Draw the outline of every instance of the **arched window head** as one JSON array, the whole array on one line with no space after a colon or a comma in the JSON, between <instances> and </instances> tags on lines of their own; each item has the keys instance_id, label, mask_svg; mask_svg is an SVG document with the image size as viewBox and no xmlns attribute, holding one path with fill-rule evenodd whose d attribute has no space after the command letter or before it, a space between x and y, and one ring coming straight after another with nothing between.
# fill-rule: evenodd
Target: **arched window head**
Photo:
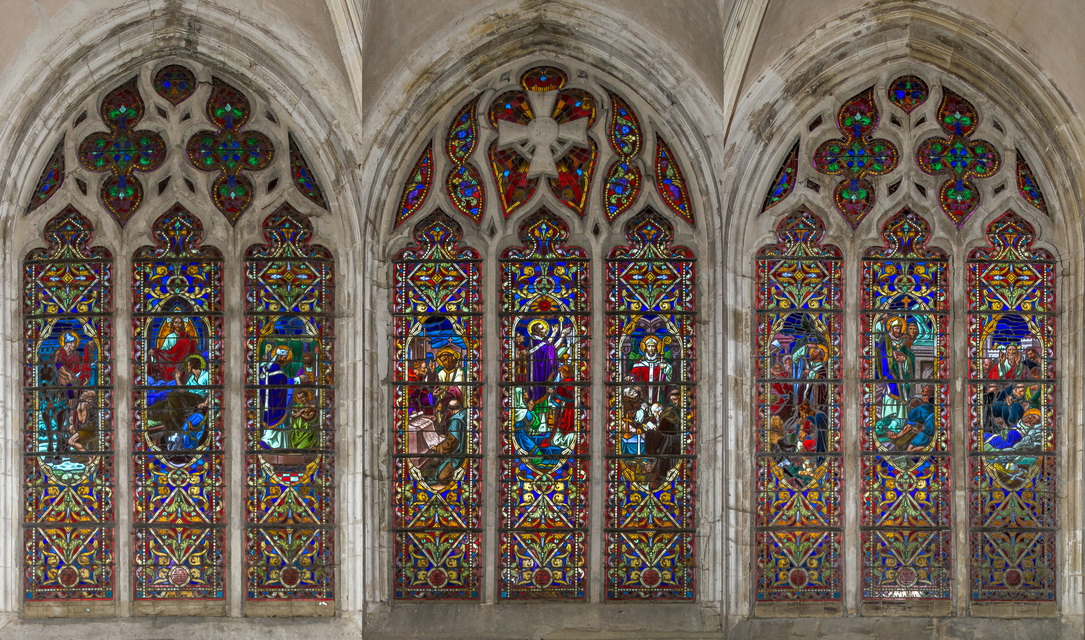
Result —
<instances>
[{"instance_id":1,"label":"arched window head","mask_svg":"<svg viewBox=\"0 0 1085 640\"><path fill-rule=\"evenodd\" d=\"M1014 120L976 91L965 91L949 82L928 85L921 71L887 68L873 84L840 103L824 100L802 130L780 138L792 148L773 176L761 213L790 198L837 210L841 217L828 220L848 242L844 255L860 256L846 271L859 276L852 302L843 295L840 252L826 256L815 246L823 228L804 206L779 218L776 245L761 250L755 264L757 283L756 359L757 547L757 601L822 600L844 608L922 601L930 612L951 613L965 591L971 608L994 602L1054 602L1058 531L1056 470L1055 261L1050 252L1032 247L1038 231L1051 233L1050 205L1026 156L1029 142ZM841 336L847 327L859 337L858 350L849 350L819 335ZM843 501L842 478L855 478L858 501ZM1035 208L1028 220L1011 210L996 218L990 212L1007 206ZM966 487L967 507L956 504L953 487ZM808 371L821 372L824 365L829 381L810 382ZM880 221L881 244L872 248L874 221ZM808 390L825 389L827 404ZM845 557L860 557L859 567L850 568ZM836 130L822 128L835 112ZM796 149L813 163L796 163ZM1002 159L1014 148L1014 166ZM798 399L798 419L789 411Z\"/></svg>"},{"instance_id":2,"label":"arched window head","mask_svg":"<svg viewBox=\"0 0 1085 640\"><path fill-rule=\"evenodd\" d=\"M59 193L61 202L76 201L87 211L102 207L122 228L146 208L163 210L178 199L204 198L233 225L246 211L295 195L324 209L328 207L322 187L290 125L274 105L202 65L186 63L148 63L101 95L89 98L72 121L65 124L53 153L47 160L27 204L28 214L46 206ZM182 168L172 163L173 149L182 148ZM69 153L78 160L76 166L65 166L64 158Z\"/></svg>"},{"instance_id":3,"label":"arched window head","mask_svg":"<svg viewBox=\"0 0 1085 640\"><path fill-rule=\"evenodd\" d=\"M313 227L305 213L328 207L326 198L286 112L254 89L192 60L147 61L74 105L29 199L22 224L44 226L48 248L31 251L25 258L25 496L26 500L25 615L38 616L159 612L163 601L197 615L225 615L227 601L240 602L247 614L280 613L287 602L292 615L325 614L335 597L334 490L334 262L331 250L312 243ZM88 244L96 227L103 243L130 257L131 278L113 290L111 252ZM244 254L226 255L217 247L238 247L258 226L261 216L265 241ZM227 532L236 524L244 534L235 540ZM116 411L124 430L113 436Z\"/></svg>"},{"instance_id":4,"label":"arched window head","mask_svg":"<svg viewBox=\"0 0 1085 640\"><path fill-rule=\"evenodd\" d=\"M863 90L811 118L776 169L762 205L762 212L795 193L827 208L835 208L853 229L859 228L870 213L899 205L908 196L933 201L955 227L962 229L969 218L985 204L997 207L1016 194L1030 205L1050 216L1050 205L1041 188L1041 180L1027 158L1036 154L1021 150L1030 147L1028 139L1014 125L1014 119L985 104L978 106L950 82L928 86L922 74L884 75L885 79ZM1005 176L1003 157L1014 148L1016 176ZM899 149L915 148L912 158L901 158ZM813 160L808 166L796 161L800 154ZM823 123L834 120L836 131L826 130Z\"/></svg>"},{"instance_id":5,"label":"arched window head","mask_svg":"<svg viewBox=\"0 0 1085 640\"><path fill-rule=\"evenodd\" d=\"M578 217L598 216L610 224L632 208L654 205L693 225L696 218L690 183L670 137L655 124L662 121L628 91L590 71L556 63L494 72L496 89L473 95L437 122L438 136L426 139L411 155L412 165L406 170L394 216L396 228L416 214L436 208L448 208L480 226L503 226L498 222L542 204L563 209ZM646 176L654 176L653 184L647 184Z\"/></svg>"}]
</instances>

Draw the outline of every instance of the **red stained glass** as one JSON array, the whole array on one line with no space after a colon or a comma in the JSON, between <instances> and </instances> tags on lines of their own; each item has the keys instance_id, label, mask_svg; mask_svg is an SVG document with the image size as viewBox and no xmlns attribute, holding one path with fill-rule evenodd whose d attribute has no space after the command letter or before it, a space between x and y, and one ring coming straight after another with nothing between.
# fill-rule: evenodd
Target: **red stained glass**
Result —
<instances>
[{"instance_id":1,"label":"red stained glass","mask_svg":"<svg viewBox=\"0 0 1085 640\"><path fill-rule=\"evenodd\" d=\"M135 77L105 95L101 107L101 118L109 130L90 134L80 144L78 156L83 167L92 172L109 172L100 189L100 200L122 227L142 204L144 186L134 172L146 173L158 169L166 158L166 145L161 135L152 131L136 129L144 114L144 103Z\"/></svg>"},{"instance_id":2,"label":"red stained glass","mask_svg":"<svg viewBox=\"0 0 1085 640\"><path fill-rule=\"evenodd\" d=\"M261 132L244 129L251 116L249 99L238 89L218 78L213 78L211 92L206 105L207 116L216 129L199 131L188 139L187 153L190 164L199 170L218 173L211 187L212 200L231 224L235 224L239 218L251 205L255 196L251 180L243 172L262 171L269 166L274 157L275 149L270 139Z\"/></svg>"},{"instance_id":3,"label":"red stained glass","mask_svg":"<svg viewBox=\"0 0 1085 640\"><path fill-rule=\"evenodd\" d=\"M563 220L544 209L529 216L520 227L521 246L507 249L501 257L501 407L499 451L500 483L499 595L503 599L584 599L586 595L586 552L589 449L588 438L590 373L589 364L590 309L587 256L582 249L565 245L569 232Z\"/></svg>"},{"instance_id":4,"label":"red stained glass","mask_svg":"<svg viewBox=\"0 0 1085 640\"><path fill-rule=\"evenodd\" d=\"M802 209L783 218L776 228L777 243L760 248L756 260L755 376L756 380L755 431L757 468L756 557L756 597L759 602L796 600L839 601L843 593L841 545L842 513L841 377L843 280L840 250L821 243L825 225L819 217Z\"/></svg>"},{"instance_id":5,"label":"red stained glass","mask_svg":"<svg viewBox=\"0 0 1085 640\"><path fill-rule=\"evenodd\" d=\"M861 263L860 361L861 389L861 457L863 556L863 597L870 600L949 599L952 567L949 426L950 393L948 351L949 337L949 274L946 253L926 246L931 236L929 224L920 216L905 208L885 222L882 233L884 245L867 251Z\"/></svg>"},{"instance_id":6,"label":"red stained glass","mask_svg":"<svg viewBox=\"0 0 1085 640\"><path fill-rule=\"evenodd\" d=\"M972 251L967 264L968 316L969 481L970 519L970 592L973 601L1054 601L1058 566L1055 539L1058 521L1056 512L1057 400L1056 375L1056 264L1050 252L1032 247L1036 234L1030 224L1010 210L987 226L988 246Z\"/></svg>"},{"instance_id":7,"label":"red stained glass","mask_svg":"<svg viewBox=\"0 0 1085 640\"><path fill-rule=\"evenodd\" d=\"M930 175L947 175L939 190L939 202L942 209L959 228L978 207L982 199L974 180L992 177L1001 166L1001 156L991 143L983 140L970 140L971 136L979 126L979 114L969 101L943 86L943 98L938 111L938 122L947 136L929 138L920 143L916 151L916 160L920 169Z\"/></svg>"}]
</instances>

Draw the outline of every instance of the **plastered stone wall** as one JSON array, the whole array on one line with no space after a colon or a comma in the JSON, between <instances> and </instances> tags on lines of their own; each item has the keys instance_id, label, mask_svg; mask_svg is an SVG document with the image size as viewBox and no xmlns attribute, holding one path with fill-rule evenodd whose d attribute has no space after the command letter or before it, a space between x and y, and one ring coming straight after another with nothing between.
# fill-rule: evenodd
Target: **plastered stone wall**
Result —
<instances>
[{"instance_id":1,"label":"plastered stone wall","mask_svg":"<svg viewBox=\"0 0 1085 640\"><path fill-rule=\"evenodd\" d=\"M276 0L271 6L248 0L94 0L87 2L9 0L0 30L0 283L0 415L0 638L406 638L867 638L1081 638L1085 634L1082 562L1083 348L1085 319L1081 196L1085 191L1085 138L1078 108L1085 100L1077 74L1085 47L1074 47L1073 34L1085 32L1085 16L1072 0L1027 3L935 2L750 1L430 2L379 0ZM304 607L245 608L234 592L222 617L200 617L184 603L141 612L123 604L109 611L65 606L62 619L31 619L21 616L20 341L18 283L21 257L40 235L40 220L30 225L21 214L57 132L80 105L147 60L190 60L239 77L289 117L328 196L331 211L316 220L321 241L336 249L338 270L339 584L334 618L316 618ZM521 61L546 59L585 66L630 88L665 125L695 188L701 305L699 393L702 477L698 603L476 604L390 602L387 442L388 391L387 262L393 235L389 216L420 139L464 96L483 89L493 70ZM767 239L772 217L755 215L782 156L815 114L830 114L841 99L900 68L962 82L979 108L1001 114L1030 149L1055 216L1043 224L1042 239L1060 255L1061 517L1059 606L1052 612L1008 606L996 611L969 611L961 579L951 611L863 610L855 590L856 557L848 557L852 588L837 611L796 608L768 618L752 605L751 381L752 252ZM828 241L857 247L875 242L878 223L905 203L921 210L950 238L928 201L901 194L853 235L835 220ZM779 207L812 206L828 221L837 216L822 197L798 191ZM262 216L249 212L238 246L247 245ZM956 257L977 238L952 240ZM1004 203L993 199L986 215L1001 213Z\"/></svg>"}]
</instances>

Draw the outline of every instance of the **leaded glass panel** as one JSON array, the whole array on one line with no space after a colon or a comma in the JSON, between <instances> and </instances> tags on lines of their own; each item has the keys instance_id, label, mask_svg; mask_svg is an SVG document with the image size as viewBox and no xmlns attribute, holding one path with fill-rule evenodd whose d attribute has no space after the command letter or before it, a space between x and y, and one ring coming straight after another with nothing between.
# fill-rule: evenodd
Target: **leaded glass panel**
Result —
<instances>
[{"instance_id":1,"label":"leaded glass panel","mask_svg":"<svg viewBox=\"0 0 1085 640\"><path fill-rule=\"evenodd\" d=\"M313 229L307 218L285 204L263 221L265 244L252 246L245 254L245 348L247 369L245 387L245 566L249 600L307 599L324 601L333 599L335 557L334 538L335 509L334 366L334 266L331 254L324 246L310 244Z\"/></svg>"},{"instance_id":2,"label":"leaded glass panel","mask_svg":"<svg viewBox=\"0 0 1085 640\"><path fill-rule=\"evenodd\" d=\"M611 599L653 598L691 599L695 596L696 394L696 339L695 264L691 250L670 244L674 233L669 221L649 210L632 219L625 230L630 245L614 248L607 261L607 490L606 539L607 597Z\"/></svg>"},{"instance_id":3,"label":"leaded glass panel","mask_svg":"<svg viewBox=\"0 0 1085 640\"><path fill-rule=\"evenodd\" d=\"M586 597L587 512L589 461L589 361L590 312L588 260L583 249L565 244L570 231L559 217L543 209L529 216L520 227L521 246L506 250L501 259L500 337L501 341L501 409L499 455L499 592L502 599L552 598L581 599Z\"/></svg>"},{"instance_id":4,"label":"leaded glass panel","mask_svg":"<svg viewBox=\"0 0 1085 640\"><path fill-rule=\"evenodd\" d=\"M777 243L761 248L756 259L756 322L755 331L756 419L756 600L840 600L842 592L841 561L842 514L841 417L842 289L841 254L835 246L820 244L825 227L820 217L802 209L783 218L776 229Z\"/></svg>"},{"instance_id":5,"label":"leaded glass panel","mask_svg":"<svg viewBox=\"0 0 1085 640\"><path fill-rule=\"evenodd\" d=\"M861 264L860 442L861 522L863 553L863 598L868 600L949 599L951 579L951 515L949 425L950 371L948 358L949 278L947 257L942 251L925 246L931 235L929 225L922 217L905 208L886 222L882 233L885 246L868 250Z\"/></svg>"},{"instance_id":6,"label":"leaded glass panel","mask_svg":"<svg viewBox=\"0 0 1085 640\"><path fill-rule=\"evenodd\" d=\"M224 511L224 445L222 408L223 360L223 260L217 248L202 245L202 222L177 204L157 220L152 227L155 245L138 249L133 257L132 469L134 594L137 600L224 598L225 520Z\"/></svg>"},{"instance_id":7,"label":"leaded glass panel","mask_svg":"<svg viewBox=\"0 0 1085 640\"><path fill-rule=\"evenodd\" d=\"M969 433L968 487L970 496L971 596L974 601L1042 601L1055 599L1056 572L1056 427L1055 290L1056 268L1053 256L1045 250L1031 247L1036 235L1031 225L1010 210L987 227L988 246L972 251L968 263L968 363Z\"/></svg>"},{"instance_id":8,"label":"leaded glass panel","mask_svg":"<svg viewBox=\"0 0 1085 640\"><path fill-rule=\"evenodd\" d=\"M23 532L25 597L28 601L69 599L106 600L114 598L114 554L113 328L112 256L106 248L89 246L95 229L89 220L69 205L45 225L46 248L32 250L25 258L23 282L24 410L23 466L25 506Z\"/></svg>"},{"instance_id":9,"label":"leaded glass panel","mask_svg":"<svg viewBox=\"0 0 1085 640\"><path fill-rule=\"evenodd\" d=\"M394 551L394 594L396 598L477 599L480 593L481 500L481 283L479 255L461 243L461 226L439 210L420 221L415 228L413 243L401 251L394 264L392 308L393 316L393 401L392 496Z\"/></svg>"}]
</instances>

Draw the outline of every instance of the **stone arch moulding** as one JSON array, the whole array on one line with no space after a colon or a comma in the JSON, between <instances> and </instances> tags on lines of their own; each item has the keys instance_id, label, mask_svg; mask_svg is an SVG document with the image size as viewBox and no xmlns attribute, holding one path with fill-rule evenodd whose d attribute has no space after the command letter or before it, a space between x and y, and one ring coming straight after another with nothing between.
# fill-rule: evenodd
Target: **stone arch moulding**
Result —
<instances>
[{"instance_id":1,"label":"stone arch moulding","mask_svg":"<svg viewBox=\"0 0 1085 640\"><path fill-rule=\"evenodd\" d=\"M724 259L735 273L751 274L750 251L771 241L772 230L781 217L804 207L817 213L826 224L825 241L844 247L850 261L876 242L883 222L905 206L922 215L932 227L932 241L950 252L954 288L961 288L968 252L983 245L986 226L1010 209L1033 225L1037 232L1036 245L1064 257L1081 254L1083 234L1079 196L1085 177L1074 169L1080 165L1082 130L1065 99L1032 60L988 37L989 29L941 6L892 2L834 21L782 55L740 100L727 153L737 161L727 167L728 183L743 186L726 194L728 216L742 216L723 228L733 230L742 249ZM899 150L898 168L873 182L878 202L853 230L832 202L837 178L816 170L813 157L819 146L843 133L834 125L840 105L872 85L882 119L872 137L888 138ZM938 190L943 180L918 170L915 151L929 138L944 135L935 118L944 86L966 98L980 114L980 127L972 137L991 141L1001 155L1001 167L992 177L977 180L982 203L959 228L939 207ZM1085 604L1080 597L1080 555L1074 548L1082 527L1080 495L1071 489L1059 501L1057 613L1080 617ZM1076 442L1080 436L1082 394L1076 385L1066 384L1080 364L1080 337L1061 333L1055 342L1063 384L1058 402L1060 443ZM733 415L739 416L728 435L728 447L740 452L752 450L753 423L747 423L751 393L743 385L735 385ZM1077 326L1083 321L1076 292L1081 288L1080 275L1065 269L1058 278L1060 327ZM750 583L755 569L752 561L736 563L739 569L728 574L727 612L748 616L753 606L742 586ZM895 78L912 75L927 81L927 100L906 110L889 99L888 90ZM796 138L800 140L797 168L789 195L763 212L767 196ZM1017 151L1024 156L1046 199L1047 214L1017 190ZM1057 457L1062 486L1080 474L1083 461L1065 448ZM958 615L984 615L968 605L967 573L954 594ZM749 371L754 356L742 345L727 366L734 372ZM727 507L742 528L753 525L744 497ZM733 327L727 331L739 345L753 344L747 328ZM736 309L747 305L751 294L737 289L732 297ZM852 588L844 596L849 610L862 596ZM752 476L750 468L734 470L737 484ZM964 361L954 361L954 376L960 375ZM740 544L727 550L738 555L746 553ZM847 280L857 278L852 264ZM752 495L748 486L736 495Z\"/></svg>"},{"instance_id":2,"label":"stone arch moulding","mask_svg":"<svg viewBox=\"0 0 1085 640\"><path fill-rule=\"evenodd\" d=\"M44 52L35 57L26 54L17 59L8 76L9 94L20 97L12 106L11 124L0 132L7 153L0 161L6 170L1 188L4 218L21 213L49 156L43 147L51 151L64 122L76 117L70 96L80 96L115 85L114 81L134 66L169 58L221 70L229 77L229 69L246 69L234 77L252 78L239 84L265 95L292 124L292 132L305 150L312 169L324 179L326 196L338 211L347 208L354 195L352 181L345 178L347 148L357 124L349 116L355 112L343 78L335 76L336 65L319 63L323 59L305 43L305 35L284 24L260 25L217 3L197 3L184 0L163 9L133 2L112 11L109 20L87 20L82 7L62 17L86 31L77 39L70 32L36 34L29 44ZM345 126L350 135L331 135L333 121ZM41 65L47 62L53 73L40 74ZM298 88L320 85L321 91L305 91Z\"/></svg>"}]
</instances>

